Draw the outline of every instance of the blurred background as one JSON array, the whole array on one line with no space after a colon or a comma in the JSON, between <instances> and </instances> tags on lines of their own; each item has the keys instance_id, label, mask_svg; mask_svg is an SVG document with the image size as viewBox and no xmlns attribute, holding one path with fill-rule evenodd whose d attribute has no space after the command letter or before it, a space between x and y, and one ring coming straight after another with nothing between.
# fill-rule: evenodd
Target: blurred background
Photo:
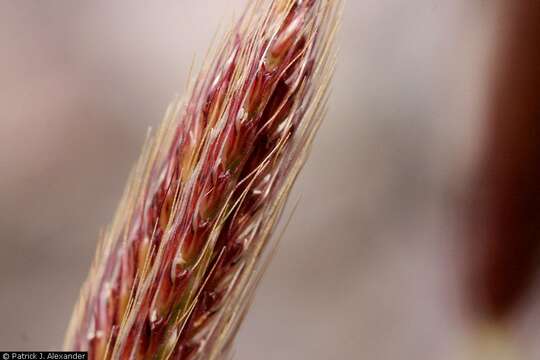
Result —
<instances>
[{"instance_id":1,"label":"blurred background","mask_svg":"<svg viewBox=\"0 0 540 360\"><path fill-rule=\"evenodd\" d=\"M237 341L236 359L452 359L465 347L471 330L463 294L463 265L468 247L463 245L463 213L482 145L486 87L497 31L498 3L480 0L350 0L346 5L340 37L340 54L329 113L291 200L302 199L277 254L264 279ZM244 0L82 1L0 0L0 283L0 350L60 350L67 323L95 248L98 231L110 221L130 169L139 154L148 127L158 125L170 100L184 89L191 62L202 59L218 26L228 24L243 7ZM540 356L531 332L540 318L537 304L529 299L512 322L522 352L532 359Z\"/></svg>"}]
</instances>

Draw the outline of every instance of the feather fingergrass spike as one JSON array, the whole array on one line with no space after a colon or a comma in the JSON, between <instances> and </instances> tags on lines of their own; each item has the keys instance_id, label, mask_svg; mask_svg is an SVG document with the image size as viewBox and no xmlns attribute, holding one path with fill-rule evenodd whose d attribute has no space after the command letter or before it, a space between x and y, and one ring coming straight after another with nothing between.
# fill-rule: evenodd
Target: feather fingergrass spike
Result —
<instances>
[{"instance_id":1,"label":"feather fingergrass spike","mask_svg":"<svg viewBox=\"0 0 540 360\"><path fill-rule=\"evenodd\" d=\"M315 133L325 112L329 83L335 62L333 42L341 7L338 0L255 0L207 61L196 78L190 83L185 101L175 101L168 109L161 127L148 138L141 157L132 173L114 220L99 242L95 258L72 317L65 341L65 349L89 352L91 359L223 359L229 354L232 341L249 305L274 243L273 233L286 202L290 190L306 158Z\"/></svg>"}]
</instances>

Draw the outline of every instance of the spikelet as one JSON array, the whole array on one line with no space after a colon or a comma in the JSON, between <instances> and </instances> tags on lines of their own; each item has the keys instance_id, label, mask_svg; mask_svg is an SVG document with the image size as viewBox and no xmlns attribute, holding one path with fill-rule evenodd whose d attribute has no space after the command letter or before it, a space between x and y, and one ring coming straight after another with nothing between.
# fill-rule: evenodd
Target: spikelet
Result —
<instances>
[{"instance_id":1,"label":"spikelet","mask_svg":"<svg viewBox=\"0 0 540 360\"><path fill-rule=\"evenodd\" d=\"M334 67L333 40L337 25L339 0L255 0L192 82L185 100L174 102L168 109L161 127L149 138L139 161L132 173L115 219L101 239L88 278L83 287L66 336L65 350L89 351L91 359L221 359L227 356L231 343L249 304L275 239L272 235L294 181L304 162L314 135L325 112L329 81Z\"/></svg>"}]
</instances>

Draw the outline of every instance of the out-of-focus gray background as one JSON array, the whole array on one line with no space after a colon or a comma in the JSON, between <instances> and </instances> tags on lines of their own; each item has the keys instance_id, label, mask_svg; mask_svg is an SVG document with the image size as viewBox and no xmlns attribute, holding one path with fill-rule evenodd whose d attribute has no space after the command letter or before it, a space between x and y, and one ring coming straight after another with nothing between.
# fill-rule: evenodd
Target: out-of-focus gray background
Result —
<instances>
[{"instance_id":1,"label":"out-of-focus gray background","mask_svg":"<svg viewBox=\"0 0 540 360\"><path fill-rule=\"evenodd\" d=\"M441 359L451 357L466 330L459 283L461 252L456 214L479 149L484 83L495 24L495 2L476 0L348 0L340 38L340 56L329 113L293 197L302 199L238 339L237 359ZM184 88L194 55L203 56L219 24L227 24L242 8L244 0L92 1L60 1L0 0L0 349L43 350L60 348L67 321L90 262L99 229L110 221L128 172L137 157L148 126L158 124L170 99Z\"/></svg>"}]
</instances>

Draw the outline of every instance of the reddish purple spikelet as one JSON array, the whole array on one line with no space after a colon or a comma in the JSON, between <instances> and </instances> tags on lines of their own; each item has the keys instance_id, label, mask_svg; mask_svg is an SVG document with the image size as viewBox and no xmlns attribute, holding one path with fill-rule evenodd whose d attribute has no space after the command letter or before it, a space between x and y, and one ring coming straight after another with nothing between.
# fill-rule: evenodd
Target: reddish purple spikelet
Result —
<instances>
[{"instance_id":1,"label":"reddish purple spikelet","mask_svg":"<svg viewBox=\"0 0 540 360\"><path fill-rule=\"evenodd\" d=\"M100 243L90 275L84 287L66 338L66 349L89 350L91 359L201 359L216 359L224 356L244 315L263 266L262 257L292 185L302 165L325 108L327 89L332 67L332 42L337 20L337 0L263 0L254 1L237 26L226 38L223 46L194 82L185 103L170 105L162 126L148 144L132 176L114 222Z\"/></svg>"}]
</instances>

